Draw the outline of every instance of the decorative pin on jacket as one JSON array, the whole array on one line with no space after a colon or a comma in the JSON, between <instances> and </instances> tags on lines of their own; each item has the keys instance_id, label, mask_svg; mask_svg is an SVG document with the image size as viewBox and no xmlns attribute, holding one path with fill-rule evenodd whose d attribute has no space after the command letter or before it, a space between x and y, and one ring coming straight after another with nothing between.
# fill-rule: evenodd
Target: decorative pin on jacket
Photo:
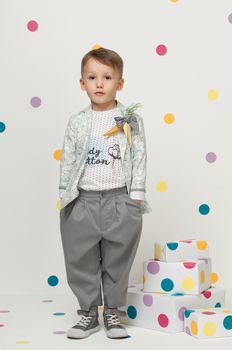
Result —
<instances>
[{"instance_id":1,"label":"decorative pin on jacket","mask_svg":"<svg viewBox=\"0 0 232 350\"><path fill-rule=\"evenodd\" d=\"M135 129L138 132L139 128L136 116L132 114L136 109L142 106L140 103L132 103L131 105L124 110L124 116L122 117L114 117L115 121L116 121L116 125L105 133L104 132L103 136L110 136L118 132L123 130L130 146L130 148L132 143L131 134L131 128Z\"/></svg>"}]
</instances>

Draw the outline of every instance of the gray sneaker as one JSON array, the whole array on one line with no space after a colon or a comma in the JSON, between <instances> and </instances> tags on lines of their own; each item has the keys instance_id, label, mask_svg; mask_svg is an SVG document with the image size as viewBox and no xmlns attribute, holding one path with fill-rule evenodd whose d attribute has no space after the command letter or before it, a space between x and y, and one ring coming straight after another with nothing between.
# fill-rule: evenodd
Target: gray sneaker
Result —
<instances>
[{"instance_id":1,"label":"gray sneaker","mask_svg":"<svg viewBox=\"0 0 232 350\"><path fill-rule=\"evenodd\" d=\"M104 328L106 332L107 337L112 338L124 338L129 336L126 330L120 323L119 315L125 316L127 312L119 310L116 308L111 308L105 307L103 313L104 324Z\"/></svg>"},{"instance_id":2,"label":"gray sneaker","mask_svg":"<svg viewBox=\"0 0 232 350\"><path fill-rule=\"evenodd\" d=\"M67 338L71 338L80 339L88 337L91 334L100 330L100 327L98 319L99 314L98 313L98 308L97 306L93 306L88 310L77 310L77 313L83 317L78 321L76 325L71 328L67 331Z\"/></svg>"}]
</instances>

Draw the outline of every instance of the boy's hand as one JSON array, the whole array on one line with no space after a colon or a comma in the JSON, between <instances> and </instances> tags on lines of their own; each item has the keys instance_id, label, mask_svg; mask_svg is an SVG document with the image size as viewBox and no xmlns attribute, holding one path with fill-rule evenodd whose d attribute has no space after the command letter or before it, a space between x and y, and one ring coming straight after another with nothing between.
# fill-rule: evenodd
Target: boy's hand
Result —
<instances>
[{"instance_id":1,"label":"boy's hand","mask_svg":"<svg viewBox=\"0 0 232 350\"><path fill-rule=\"evenodd\" d=\"M138 200L134 199L134 201L136 201L140 206L142 201L143 203L143 200Z\"/></svg>"}]
</instances>

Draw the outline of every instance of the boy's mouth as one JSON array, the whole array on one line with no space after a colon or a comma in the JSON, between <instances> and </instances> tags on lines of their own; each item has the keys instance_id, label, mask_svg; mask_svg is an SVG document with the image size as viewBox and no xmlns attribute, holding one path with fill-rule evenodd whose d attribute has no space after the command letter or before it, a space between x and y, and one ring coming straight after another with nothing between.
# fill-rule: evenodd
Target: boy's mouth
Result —
<instances>
[{"instance_id":1,"label":"boy's mouth","mask_svg":"<svg viewBox=\"0 0 232 350\"><path fill-rule=\"evenodd\" d=\"M104 93L102 92L97 92L94 94L99 95L104 95Z\"/></svg>"}]
</instances>

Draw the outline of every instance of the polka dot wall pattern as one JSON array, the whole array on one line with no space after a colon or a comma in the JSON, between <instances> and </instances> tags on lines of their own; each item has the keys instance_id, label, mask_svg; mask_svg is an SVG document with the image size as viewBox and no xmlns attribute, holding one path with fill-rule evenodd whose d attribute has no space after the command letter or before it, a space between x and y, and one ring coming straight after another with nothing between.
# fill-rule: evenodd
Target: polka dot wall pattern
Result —
<instances>
[{"instance_id":1,"label":"polka dot wall pattern","mask_svg":"<svg viewBox=\"0 0 232 350\"><path fill-rule=\"evenodd\" d=\"M170 42L170 38L163 37L160 34L160 37L156 37L154 42L150 44L150 51L154 57L168 65L174 50L178 48ZM201 165L204 164L214 175L214 169L221 164L221 149L217 149L217 144L212 143L204 149L197 149L199 157L199 171L201 171ZM194 204L193 215L197 214L203 221L212 218L216 213L215 202L209 199L202 194ZM213 79L204 90L202 96L206 105L208 102L209 109L219 105L223 99L223 86L217 84ZM167 104L160 116L160 120L166 130L174 132L175 126L181 124L179 110ZM154 177L152 181L155 182L154 188L156 192L155 195L167 197L169 192L172 190L175 183L170 181L170 174L163 173L159 178ZM38 111L43 109L47 101L46 95L37 91L31 89L29 97L26 98L26 102L33 113L38 113ZM34 17L28 20L25 20L22 26L25 33L29 37L33 36L36 41L44 24ZM3 111L0 116L0 136L2 139L10 138L11 126L8 122L7 117L7 111ZM62 154L61 145L54 144L49 156L52 164L55 160L58 167ZM55 271L49 271L51 275L46 277L43 283L51 288L58 287L60 282L59 276L54 276ZM156 318L155 322L159 323L161 327L165 328L170 324L169 315L162 313ZM173 281L168 277L163 279L161 285L164 292L167 291L171 292L174 286ZM205 334L210 335L216 332L214 324L209 322L205 325L204 329ZM224 12L224 22L225 26L231 27L232 23L232 13ZM148 308L154 304L154 298L146 294L143 301L144 305ZM175 8L181 7L184 1L178 0L167 0L166 3L169 3L170 7ZM154 275L159 272L160 267L152 261L149 267L149 272ZM183 281L183 286L187 289L191 289L194 283L191 279L187 278ZM58 212L61 207L59 198L53 198L54 203L52 204ZM138 312L131 304L128 314L135 318ZM230 329L231 321L229 316L225 318L224 327ZM189 329L189 333L193 330L196 334L198 331L198 324L193 323ZM188 262L184 265L187 270L191 270L194 266L194 262ZM172 242L169 247L170 250L178 249L178 242ZM218 275L212 272L212 283L216 283L218 279ZM182 319L186 308L182 307L179 311L179 318ZM30 340L17 340L17 344L29 344ZM61 311L53 312L53 316L62 316L66 314ZM94 43L91 48L96 49L105 43ZM212 293L208 291L203 294L205 299L209 299ZM205 277L203 270L199 278L203 284ZM59 330L52 332L55 334L63 334L66 332ZM161 256L161 249L157 246L157 254ZM215 307L221 307L220 302L215 302ZM143 283L146 276L142 276ZM2 310L2 313L10 311ZM4 327L2 322L0 328ZM174 293L175 295L178 296L178 293ZM179 293L180 297L183 294Z\"/></svg>"}]
</instances>

